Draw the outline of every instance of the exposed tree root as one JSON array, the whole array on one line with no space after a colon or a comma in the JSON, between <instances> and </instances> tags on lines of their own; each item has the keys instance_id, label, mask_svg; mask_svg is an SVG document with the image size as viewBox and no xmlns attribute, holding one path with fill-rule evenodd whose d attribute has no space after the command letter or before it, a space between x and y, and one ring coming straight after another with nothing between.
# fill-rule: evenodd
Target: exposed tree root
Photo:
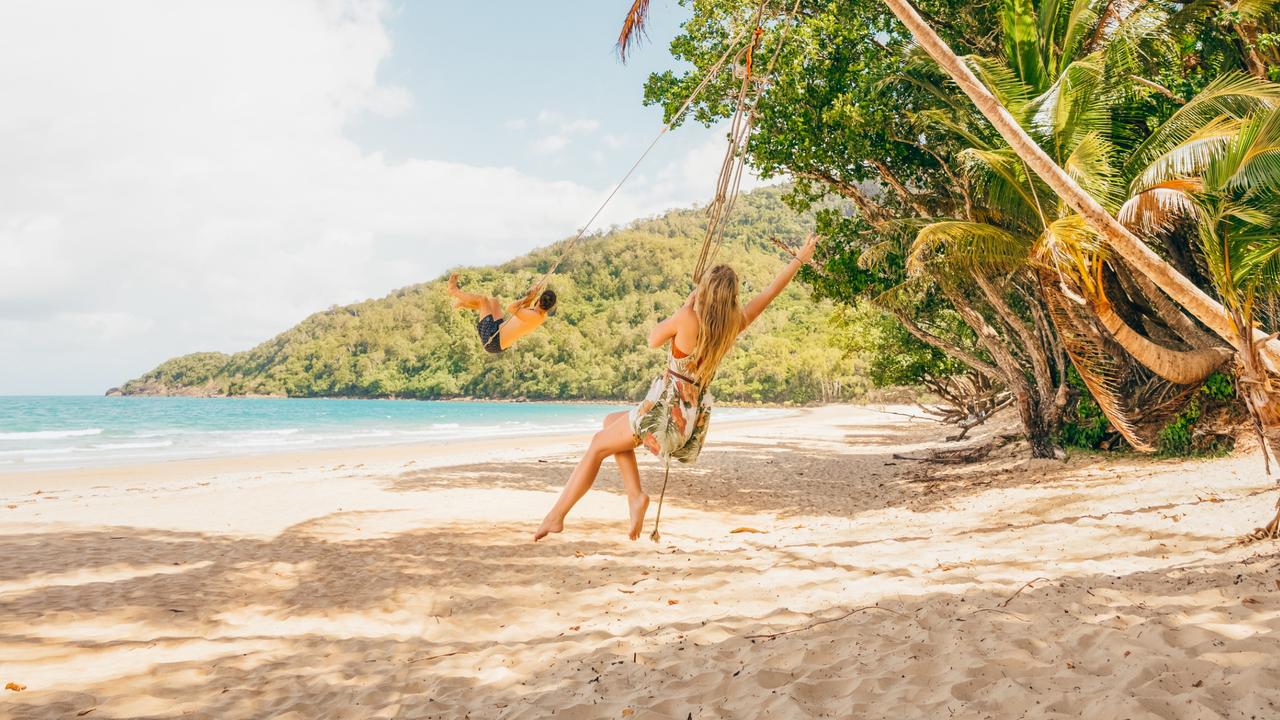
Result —
<instances>
[{"instance_id":1,"label":"exposed tree root","mask_svg":"<svg viewBox=\"0 0 1280 720\"><path fill-rule=\"evenodd\" d=\"M1240 544L1246 544L1268 540L1273 540L1280 539L1280 509L1268 524L1262 527L1256 528L1253 532L1248 534L1242 538Z\"/></svg>"}]
</instances>

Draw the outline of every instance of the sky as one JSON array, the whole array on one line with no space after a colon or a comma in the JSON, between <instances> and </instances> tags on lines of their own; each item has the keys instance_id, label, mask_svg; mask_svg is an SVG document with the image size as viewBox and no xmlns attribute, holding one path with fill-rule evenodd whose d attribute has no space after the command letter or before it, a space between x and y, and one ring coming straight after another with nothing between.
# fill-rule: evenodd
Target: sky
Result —
<instances>
[{"instance_id":1,"label":"sky","mask_svg":"<svg viewBox=\"0 0 1280 720\"><path fill-rule=\"evenodd\" d=\"M99 394L174 356L194 351L247 349L323 308L385 295L396 288L437 278L449 268L500 262L575 233L661 127L661 111L642 105L644 79L653 71L678 67L667 47L690 12L672 0L652 0L650 37L624 66L614 53L617 30L629 3L622 0L463 3L423 1L341 0L64 2L11 0L0 10L0 394ZM723 131L692 125L668 134L596 224L606 226L709 200L724 145Z\"/></svg>"}]
</instances>

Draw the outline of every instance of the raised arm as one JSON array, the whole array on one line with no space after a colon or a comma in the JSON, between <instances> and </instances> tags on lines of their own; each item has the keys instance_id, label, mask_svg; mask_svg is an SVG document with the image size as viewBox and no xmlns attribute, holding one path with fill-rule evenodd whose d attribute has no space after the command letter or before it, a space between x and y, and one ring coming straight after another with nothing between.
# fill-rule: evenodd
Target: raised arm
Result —
<instances>
[{"instance_id":1,"label":"raised arm","mask_svg":"<svg viewBox=\"0 0 1280 720\"><path fill-rule=\"evenodd\" d=\"M532 304L533 300L540 291L542 287L541 285L535 285L522 297L514 301L505 308L508 315L517 315L519 310L523 308L527 308Z\"/></svg>"},{"instance_id":2,"label":"raised arm","mask_svg":"<svg viewBox=\"0 0 1280 720\"><path fill-rule=\"evenodd\" d=\"M801 266L807 262L813 255L818 237L815 233L810 233L806 240L805 244L792 260L782 269L768 287L748 302L743 309L744 320L743 329L750 325L785 288L793 278Z\"/></svg>"}]
</instances>

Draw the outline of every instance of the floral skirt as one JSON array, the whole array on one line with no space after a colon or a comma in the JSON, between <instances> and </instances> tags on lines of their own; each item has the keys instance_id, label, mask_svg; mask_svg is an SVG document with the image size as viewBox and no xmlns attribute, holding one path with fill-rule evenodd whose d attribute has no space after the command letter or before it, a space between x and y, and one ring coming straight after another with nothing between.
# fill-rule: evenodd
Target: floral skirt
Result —
<instances>
[{"instance_id":1,"label":"floral skirt","mask_svg":"<svg viewBox=\"0 0 1280 720\"><path fill-rule=\"evenodd\" d=\"M629 412L630 424L637 442L659 457L674 459L684 463L693 463L699 455L709 426L712 400L710 393L698 393L696 386L665 373L655 379L641 404Z\"/></svg>"}]
</instances>

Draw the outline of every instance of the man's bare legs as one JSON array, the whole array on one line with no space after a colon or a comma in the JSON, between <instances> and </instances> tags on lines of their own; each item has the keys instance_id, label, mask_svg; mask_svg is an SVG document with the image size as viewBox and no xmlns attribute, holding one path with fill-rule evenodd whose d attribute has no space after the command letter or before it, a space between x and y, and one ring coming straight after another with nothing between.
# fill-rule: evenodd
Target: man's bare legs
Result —
<instances>
[{"instance_id":1,"label":"man's bare legs","mask_svg":"<svg viewBox=\"0 0 1280 720\"><path fill-rule=\"evenodd\" d=\"M466 308L480 312L482 316L490 315L499 320L503 314L501 302L496 298L474 293L463 291L457 286L458 274L453 272L448 279L447 291L454 299L454 307Z\"/></svg>"},{"instance_id":2,"label":"man's bare legs","mask_svg":"<svg viewBox=\"0 0 1280 720\"><path fill-rule=\"evenodd\" d=\"M535 542L550 533L562 532L565 518L574 505L583 497L593 484L604 459L612 455L617 459L627 493L632 519L632 539L638 537L648 503L648 497L641 492L638 469L633 451L636 445L627 414L619 411L606 417L605 427L594 436L585 454L573 471L560 496L534 535Z\"/></svg>"}]
</instances>

